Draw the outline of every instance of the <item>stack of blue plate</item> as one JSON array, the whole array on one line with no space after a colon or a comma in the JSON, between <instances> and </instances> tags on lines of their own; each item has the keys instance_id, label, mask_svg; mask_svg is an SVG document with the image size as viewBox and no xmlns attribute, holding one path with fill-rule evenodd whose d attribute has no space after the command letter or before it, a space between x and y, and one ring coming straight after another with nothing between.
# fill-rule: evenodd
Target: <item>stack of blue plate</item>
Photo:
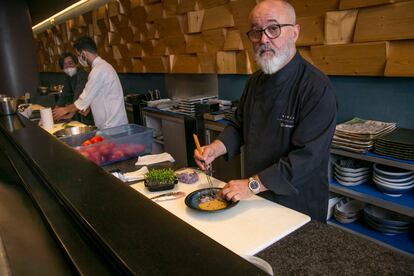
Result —
<instances>
[{"instance_id":1,"label":"stack of blue plate","mask_svg":"<svg viewBox=\"0 0 414 276\"><path fill-rule=\"evenodd\" d=\"M334 177L337 181L339 183L346 186L355 186L363 183L370 179L371 175L371 164L363 161L349 158L345 158L347 159L343 159L337 160L334 164Z\"/></svg>"},{"instance_id":2,"label":"stack of blue plate","mask_svg":"<svg viewBox=\"0 0 414 276\"><path fill-rule=\"evenodd\" d=\"M384 193L390 196L398 197L407 192L411 190L414 186L414 171L406 170L395 167L392 167L379 164L374 164L373 180L378 188Z\"/></svg>"},{"instance_id":3,"label":"stack of blue plate","mask_svg":"<svg viewBox=\"0 0 414 276\"><path fill-rule=\"evenodd\" d=\"M371 205L369 205L364 208L364 220L368 225L376 230L389 235L404 233L409 232L412 228L414 224L414 219L401 214L396 213Z\"/></svg>"}]
</instances>

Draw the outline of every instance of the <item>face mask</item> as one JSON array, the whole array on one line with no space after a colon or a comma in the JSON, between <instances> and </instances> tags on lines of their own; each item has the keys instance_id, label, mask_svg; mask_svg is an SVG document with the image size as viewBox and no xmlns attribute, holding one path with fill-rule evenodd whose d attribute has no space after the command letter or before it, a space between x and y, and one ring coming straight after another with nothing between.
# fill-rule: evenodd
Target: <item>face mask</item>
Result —
<instances>
[{"instance_id":1,"label":"face mask","mask_svg":"<svg viewBox=\"0 0 414 276\"><path fill-rule=\"evenodd\" d=\"M71 67L64 69L64 71L67 75L71 77L75 75L77 71L76 67Z\"/></svg>"},{"instance_id":2,"label":"face mask","mask_svg":"<svg viewBox=\"0 0 414 276\"><path fill-rule=\"evenodd\" d=\"M82 52L81 54L78 58L80 64L84 67L88 67L88 64L85 57L84 56L83 54L82 56Z\"/></svg>"}]
</instances>

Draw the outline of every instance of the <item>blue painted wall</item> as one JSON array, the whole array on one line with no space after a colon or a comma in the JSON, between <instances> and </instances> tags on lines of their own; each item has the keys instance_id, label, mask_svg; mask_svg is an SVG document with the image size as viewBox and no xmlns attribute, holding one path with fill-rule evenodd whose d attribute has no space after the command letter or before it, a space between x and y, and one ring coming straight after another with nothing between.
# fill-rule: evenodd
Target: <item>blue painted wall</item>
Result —
<instances>
[{"instance_id":1,"label":"blue painted wall","mask_svg":"<svg viewBox=\"0 0 414 276\"><path fill-rule=\"evenodd\" d=\"M330 77L337 94L338 104L338 122L343 122L355 117L397 122L399 126L414 129L414 78L361 77ZM145 92L149 89L159 89L164 98L166 94L164 74L137 74L119 74L122 85L125 93L140 93ZM228 100L238 100L242 94L248 75L218 75L219 97ZM41 81L43 85L63 83L64 76L63 73L41 73Z\"/></svg>"}]
</instances>

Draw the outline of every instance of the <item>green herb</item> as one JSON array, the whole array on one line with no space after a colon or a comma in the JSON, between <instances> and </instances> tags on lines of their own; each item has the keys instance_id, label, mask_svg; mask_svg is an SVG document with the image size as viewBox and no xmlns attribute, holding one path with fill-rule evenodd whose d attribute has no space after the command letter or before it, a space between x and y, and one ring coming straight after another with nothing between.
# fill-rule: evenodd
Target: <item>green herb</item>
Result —
<instances>
[{"instance_id":1,"label":"green herb","mask_svg":"<svg viewBox=\"0 0 414 276\"><path fill-rule=\"evenodd\" d=\"M67 124L65 126L64 124L64 129L71 128L75 126Z\"/></svg>"},{"instance_id":2,"label":"green herb","mask_svg":"<svg viewBox=\"0 0 414 276\"><path fill-rule=\"evenodd\" d=\"M144 175L147 181L147 183L156 184L165 184L174 182L176 178L175 173L172 169L153 169Z\"/></svg>"}]
</instances>

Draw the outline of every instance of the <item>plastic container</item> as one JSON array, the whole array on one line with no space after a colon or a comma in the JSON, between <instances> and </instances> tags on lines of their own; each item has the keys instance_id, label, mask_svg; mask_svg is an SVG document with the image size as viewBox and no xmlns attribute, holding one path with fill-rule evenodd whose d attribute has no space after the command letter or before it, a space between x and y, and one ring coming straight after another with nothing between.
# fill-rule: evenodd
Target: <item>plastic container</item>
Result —
<instances>
[{"instance_id":1,"label":"plastic container","mask_svg":"<svg viewBox=\"0 0 414 276\"><path fill-rule=\"evenodd\" d=\"M97 164L102 166L146 154L151 153L152 149L153 130L136 124L128 124L120 126L73 136L61 138L62 141L71 146L76 148L80 153L90 160ZM101 136L104 141L82 147L81 144L95 136Z\"/></svg>"}]
</instances>

